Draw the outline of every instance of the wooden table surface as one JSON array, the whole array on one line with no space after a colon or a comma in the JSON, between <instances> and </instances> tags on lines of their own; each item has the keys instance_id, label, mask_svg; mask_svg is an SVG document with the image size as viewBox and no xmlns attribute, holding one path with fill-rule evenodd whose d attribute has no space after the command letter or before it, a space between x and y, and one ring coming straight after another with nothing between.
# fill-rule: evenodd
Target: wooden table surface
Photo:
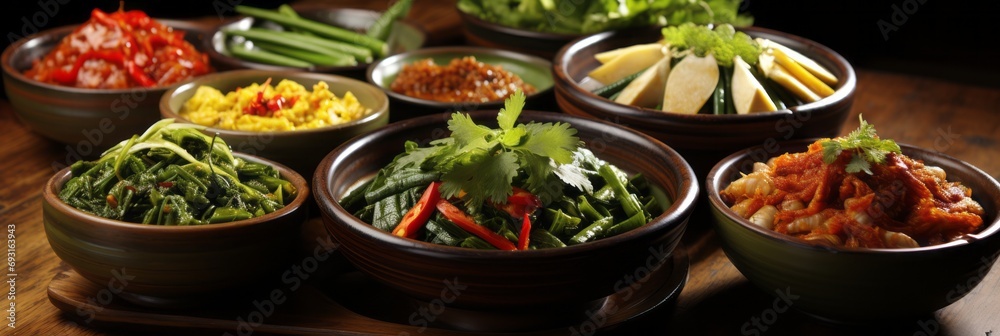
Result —
<instances>
[{"instance_id":1,"label":"wooden table surface","mask_svg":"<svg viewBox=\"0 0 1000 336\"><path fill-rule=\"evenodd\" d=\"M1000 176L1000 118L995 114L1000 102L1000 89L983 87L877 71L858 68L858 90L851 116L842 133L855 129L859 112L879 128L880 135L902 142L935 149L973 164L995 177ZM53 174L52 163L65 161L66 147L34 134L17 120L8 102L0 100L0 225L16 228L16 329L0 325L0 335L102 335L129 334L121 329L90 326L67 319L48 299L46 289L54 274L67 268L49 247L44 233L41 215L41 191L43 183ZM644 318L627 326L626 333L701 335L756 334L743 327L772 307L773 298L752 286L731 263L720 248L718 239L706 221L691 222L683 243L691 262L689 278L676 303L654 311ZM783 312L767 329L759 328L759 335L839 335L843 334L902 335L1000 335L1000 271L993 271L966 297L926 317L876 326L843 326L826 324L794 311ZM421 25L431 38L431 44L462 43L460 23L451 1L418 1L409 19ZM383 9L386 1L346 1L344 6ZM9 301L4 297L2 308L7 311ZM171 331L166 334L177 334L183 331Z\"/></svg>"}]
</instances>

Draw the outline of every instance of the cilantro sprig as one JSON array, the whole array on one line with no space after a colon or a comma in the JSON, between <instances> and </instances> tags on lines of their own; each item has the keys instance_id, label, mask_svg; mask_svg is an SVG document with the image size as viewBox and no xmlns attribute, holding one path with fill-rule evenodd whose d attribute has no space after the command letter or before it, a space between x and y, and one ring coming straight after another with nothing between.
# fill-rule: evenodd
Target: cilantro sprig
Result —
<instances>
[{"instance_id":1,"label":"cilantro sprig","mask_svg":"<svg viewBox=\"0 0 1000 336\"><path fill-rule=\"evenodd\" d=\"M859 128L851 132L847 136L823 141L821 144L823 148L823 160L827 165L835 162L841 155L843 151L851 151L851 159L844 169L849 173L857 173L863 171L870 175L874 174L871 170L872 164L883 164L888 153L901 153L900 147L892 140L879 138L873 125L867 123L859 114L860 124Z\"/></svg>"},{"instance_id":2,"label":"cilantro sprig","mask_svg":"<svg viewBox=\"0 0 1000 336\"><path fill-rule=\"evenodd\" d=\"M434 141L429 147L418 148L414 145L408 145L406 155L397 159L397 169L413 166L429 168L442 173L440 190L444 198L460 196L469 204L476 205L489 201L502 203L512 194L514 178L522 174L528 190L544 187L550 177L554 175L581 189L580 180L586 181L586 177L570 176L574 171L570 169L558 169L564 165L571 164L580 143L575 130L566 123L516 123L524 105L525 99L524 93L519 90L505 101L505 106L497 114L498 129L477 124L468 114L459 112L453 113L447 127L452 133L450 137Z\"/></svg>"}]
</instances>

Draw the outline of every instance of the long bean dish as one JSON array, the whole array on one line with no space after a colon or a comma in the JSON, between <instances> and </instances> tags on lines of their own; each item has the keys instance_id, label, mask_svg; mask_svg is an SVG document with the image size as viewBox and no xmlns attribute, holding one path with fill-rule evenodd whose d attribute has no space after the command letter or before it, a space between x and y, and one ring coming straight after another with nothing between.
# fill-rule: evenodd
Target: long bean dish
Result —
<instances>
[{"instance_id":1,"label":"long bean dish","mask_svg":"<svg viewBox=\"0 0 1000 336\"><path fill-rule=\"evenodd\" d=\"M784 154L768 161L755 163L753 171L728 185L720 194L733 211L757 225L819 245L871 248L903 248L942 244L977 231L983 223L984 208L971 198L972 190L958 182L949 182L945 170L907 157L893 141L878 138L873 126L862 120L860 128L846 137L820 140L810 145L807 152Z\"/></svg>"},{"instance_id":2,"label":"long bean dish","mask_svg":"<svg viewBox=\"0 0 1000 336\"><path fill-rule=\"evenodd\" d=\"M106 89L165 86L213 71L206 55L201 53L183 38L185 33L154 20L141 11L135 10L125 11L121 9L112 13L107 13L95 8L91 13L91 18L67 36L47 55L33 64L32 68L25 72L26 76L46 83L83 88Z\"/></svg>"},{"instance_id":3,"label":"long bean dish","mask_svg":"<svg viewBox=\"0 0 1000 336\"><path fill-rule=\"evenodd\" d=\"M194 225L227 222L261 216L281 209L296 197L298 191L292 183L281 178L277 169L270 165L252 162L234 156L223 140L205 135L199 129L204 127L191 124L173 123L173 119L164 119L151 126L146 132L124 141L108 150L97 161L78 161L71 166L72 176L59 193L59 198L75 208L101 217L136 223L167 225Z\"/></svg>"},{"instance_id":4,"label":"long bean dish","mask_svg":"<svg viewBox=\"0 0 1000 336\"><path fill-rule=\"evenodd\" d=\"M539 123L515 124L525 100L523 92L516 91L497 115L498 130L478 125L466 114L455 112L447 124L452 136L433 141L426 148L407 141L404 152L379 171L374 178L351 190L340 202L344 208L375 227L398 236L446 245L480 249L522 250L564 247L613 236L641 227L661 211L668 200L647 183L641 174L630 176L614 166L595 157L576 136L576 130L565 123Z\"/></svg>"}]
</instances>

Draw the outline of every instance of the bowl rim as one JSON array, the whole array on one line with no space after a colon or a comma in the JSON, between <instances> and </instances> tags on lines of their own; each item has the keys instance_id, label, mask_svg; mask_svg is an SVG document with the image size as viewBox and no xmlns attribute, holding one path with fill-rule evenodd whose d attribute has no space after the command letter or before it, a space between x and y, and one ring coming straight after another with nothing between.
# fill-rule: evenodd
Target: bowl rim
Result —
<instances>
[{"instance_id":1,"label":"bowl rim","mask_svg":"<svg viewBox=\"0 0 1000 336\"><path fill-rule=\"evenodd\" d=\"M706 194L712 209L723 215L743 231L750 231L770 241L793 246L798 249L802 249L822 253L829 253L859 255L913 253L932 253L939 250L971 245L993 236L1000 237L1000 216L995 216L991 222L984 221L982 228L979 232L967 234L962 237L952 241L940 244L910 248L865 248L833 247L810 244L802 240L759 227L738 215L722 200L719 191L724 183L730 183L725 173L756 151L762 149L764 145L758 145L738 151L724 158L715 165L706 176L705 183ZM919 153L925 157L932 157L936 161L949 162L964 167L987 182L987 187L994 190L1000 190L1000 184L991 176L980 169L966 162L943 153L932 151L904 143L898 143L905 155L912 153ZM779 142L780 148L803 148L821 138L812 138ZM717 225L721 225L718 219L713 218Z\"/></svg>"},{"instance_id":2,"label":"bowl rim","mask_svg":"<svg viewBox=\"0 0 1000 336\"><path fill-rule=\"evenodd\" d=\"M248 131L225 129L211 126L207 126L201 131L209 133L217 133L221 135L242 136L251 136L263 134L270 134L276 136L282 136L286 135L320 133L339 130L370 123L389 114L389 100L383 91L366 82L344 76L334 74L299 71L292 72L273 70L247 69L240 69L209 74L179 82L177 86L170 88L160 97L159 108L161 116L174 119L180 122L200 125L181 116L179 111L175 111L169 107L171 100L180 92L195 91L199 86L208 85L201 82L210 82L231 77L240 78L255 77L260 76L286 79L299 78L306 78L319 80L329 83L344 83L349 86L367 87L381 104L376 108L367 107L372 110L367 116L345 123L314 128L295 130L267 131ZM349 90L354 95L354 91Z\"/></svg>"},{"instance_id":3,"label":"bowl rim","mask_svg":"<svg viewBox=\"0 0 1000 336\"><path fill-rule=\"evenodd\" d=\"M456 3L456 10L460 15L463 20L474 25L491 29L505 34L528 38L551 40L566 41L572 40L590 34L583 34L544 32L514 27L503 25L485 20L477 16L463 11Z\"/></svg>"},{"instance_id":4,"label":"bowl rim","mask_svg":"<svg viewBox=\"0 0 1000 336\"><path fill-rule=\"evenodd\" d=\"M360 63L348 66L319 66L313 65L302 68L268 64L242 60L225 54L216 49L213 41L223 28L241 21L250 20L252 25L256 18L244 15L240 15L228 19L207 29L201 46L212 61L219 62L236 69L249 69L275 71L297 71L306 72L329 73L356 71L362 71L377 60L367 63ZM332 12L343 11L378 15L383 12L362 8L331 6L314 3L312 4L291 4L292 8L298 11L308 10L313 11L322 10ZM422 26L412 23L409 19L404 18L396 21L408 29L419 32L422 37L421 48L427 44L427 32Z\"/></svg>"},{"instance_id":5,"label":"bowl rim","mask_svg":"<svg viewBox=\"0 0 1000 336\"><path fill-rule=\"evenodd\" d=\"M239 157L248 161L268 164L276 168L279 172L281 177L292 183L297 188L298 196L279 210L260 216L242 220L212 224L190 225L160 225L129 222L101 217L78 209L68 204L58 197L59 190L72 178L71 167L64 168L48 179L43 188L43 201L58 213L77 219L73 222L84 222L89 226L104 227L110 229L120 230L140 234L166 234L170 235L179 234L187 235L193 232L201 232L205 233L234 230L238 230L244 227L260 225L288 216L300 209L307 210L306 200L310 197L311 188L303 176L290 168L279 163L257 156L233 151L234 156Z\"/></svg>"},{"instance_id":6,"label":"bowl rim","mask_svg":"<svg viewBox=\"0 0 1000 336\"><path fill-rule=\"evenodd\" d=\"M566 71L567 65L573 62L573 58L579 50L587 47L598 41L609 40L612 36L621 35L646 33L652 29L659 31L663 27L639 27L609 31L583 36L568 43L560 49L554 58L553 72L557 85L561 89L577 95L591 104L597 105L597 109L613 110L607 107L614 107L613 111L606 114L638 119L674 119L693 122L707 122L705 121L732 123L767 121L800 112L819 113L830 110L830 106L849 99L857 89L857 74L848 60L834 50L810 39L776 30L756 26L736 27L736 31L743 31L755 38L762 34L795 41L829 55L832 62L843 66L845 71L840 80L841 86L836 88L834 94L816 101L790 107L772 112L724 115L706 114L689 114L659 111L654 109L621 104L599 96L581 87Z\"/></svg>"},{"instance_id":7,"label":"bowl rim","mask_svg":"<svg viewBox=\"0 0 1000 336\"><path fill-rule=\"evenodd\" d=\"M10 62L14 54L21 51L29 43L40 43L35 41L52 36L57 36L60 41L66 36L82 25L82 23L51 28L23 37L6 48L0 57L4 74L32 86L75 94L105 94L118 95L144 91L151 92L165 90L176 86L185 80L179 81L172 84L163 86L108 89L83 88L45 83L25 76L23 70L15 69ZM192 21L152 18L156 21L175 29L183 30L186 36L193 33L199 36L198 41L208 38L206 25ZM190 43L194 48L203 54L207 54L202 43ZM213 66L213 72L208 74L217 73Z\"/></svg>"},{"instance_id":8,"label":"bowl rim","mask_svg":"<svg viewBox=\"0 0 1000 336\"><path fill-rule=\"evenodd\" d=\"M508 50L474 46L438 46L409 51L389 56L375 61L368 66L365 77L368 83L382 90L390 97L412 104L442 109L447 109L462 104L476 104L481 109L485 107L501 107L504 103L503 99L485 102L443 102L413 97L396 92L387 87L378 84L374 77L375 72L387 64L401 63L403 59L418 56L431 56L454 53L468 56L489 55L532 64L546 70L552 69L553 63L543 58L536 56ZM547 71L548 77L552 80L552 84L529 95L526 95L526 99L546 94L555 88L556 83L551 71ZM504 70L513 72L509 68ZM406 63L401 65L410 65Z\"/></svg>"},{"instance_id":9,"label":"bowl rim","mask_svg":"<svg viewBox=\"0 0 1000 336\"><path fill-rule=\"evenodd\" d=\"M508 251L502 250L483 250L443 245L395 236L360 220L347 211L335 200L329 183L334 173L330 171L339 157L347 153L363 150L364 140L375 139L396 133L404 133L413 128L434 125L443 125L450 114L442 113L423 116L391 124L343 143L324 157L313 176L313 193L323 216L372 241L428 256L444 256L474 259L510 258L515 260L542 257L558 257L576 254L585 251L601 250L633 241L653 230L669 230L678 226L684 226L693 212L697 200L700 194L700 187L693 170L683 157L670 147L643 133L605 121L537 110L524 110L518 119L539 120L535 117L559 119L572 125L588 124L594 128L616 128L658 147L667 158L680 164L674 168L677 172L677 195L670 206L643 226L618 235L582 244L556 248ZM498 110L479 110L468 113L473 117L495 115ZM350 219L340 224L339 218Z\"/></svg>"}]
</instances>

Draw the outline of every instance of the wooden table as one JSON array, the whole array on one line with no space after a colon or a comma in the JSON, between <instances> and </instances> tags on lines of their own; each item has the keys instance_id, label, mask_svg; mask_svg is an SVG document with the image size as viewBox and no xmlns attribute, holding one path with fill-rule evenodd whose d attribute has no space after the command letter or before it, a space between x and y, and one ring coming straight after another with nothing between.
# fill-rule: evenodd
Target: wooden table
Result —
<instances>
[{"instance_id":1,"label":"wooden table","mask_svg":"<svg viewBox=\"0 0 1000 336\"><path fill-rule=\"evenodd\" d=\"M878 127L882 136L922 147L935 149L973 164L995 177L1000 176L1000 158L997 151L1000 140L1000 119L995 114L1000 102L1000 90L858 68L858 90L851 117L843 132L856 128L859 113ZM34 134L17 120L8 101L0 102L0 224L16 226L16 330L0 325L0 334L31 335L105 335L124 334L120 329L94 328L67 320L49 301L45 291L54 274L67 268L50 249L44 234L41 213L41 187L53 173L51 163L65 161L66 147ZM744 327L771 307L773 299L750 284L733 266L720 248L718 239L707 222L691 222L683 243L691 262L689 279L675 305L663 307L627 327L628 333L753 335ZM964 298L924 318L878 326L857 327L829 325L792 311L777 315L777 320L759 334L766 335L829 335L852 334L945 335L1000 335L1000 270L988 274L977 288ZM410 20L421 25L431 37L431 44L461 42L460 23L450 2L418 1ZM344 6L382 9L386 2L371 2L358 0ZM1 308L8 307L6 298Z\"/></svg>"}]
</instances>

